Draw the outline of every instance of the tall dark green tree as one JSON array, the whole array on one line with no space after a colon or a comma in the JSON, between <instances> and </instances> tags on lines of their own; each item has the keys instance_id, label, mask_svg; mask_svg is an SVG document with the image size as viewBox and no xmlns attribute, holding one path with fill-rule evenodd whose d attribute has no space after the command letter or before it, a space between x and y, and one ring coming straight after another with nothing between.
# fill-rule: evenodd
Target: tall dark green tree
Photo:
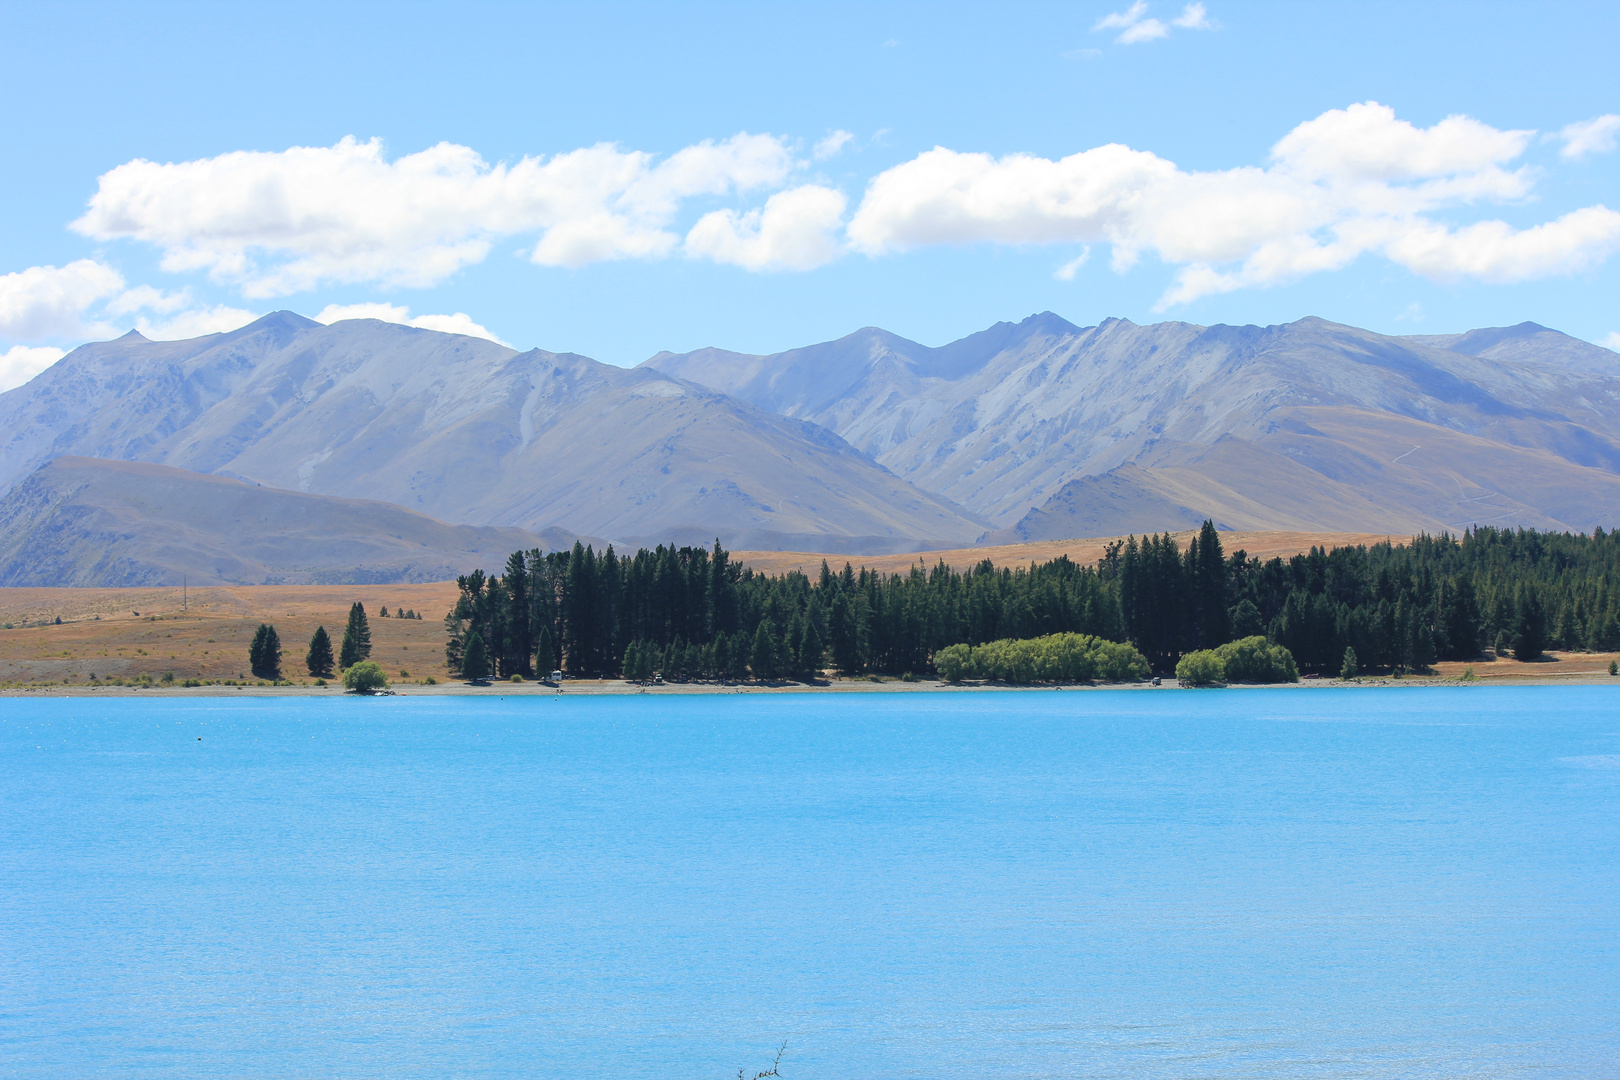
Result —
<instances>
[{"instance_id":1,"label":"tall dark green tree","mask_svg":"<svg viewBox=\"0 0 1620 1080\"><path fill-rule=\"evenodd\" d=\"M258 677L275 679L280 677L280 669L282 649L277 632L272 625L260 623L249 648L249 662L251 671Z\"/></svg>"},{"instance_id":2,"label":"tall dark green tree","mask_svg":"<svg viewBox=\"0 0 1620 1080\"><path fill-rule=\"evenodd\" d=\"M756 679L773 679L777 673L777 644L768 622L762 620L758 625L752 645L749 664L751 671Z\"/></svg>"},{"instance_id":3,"label":"tall dark green tree","mask_svg":"<svg viewBox=\"0 0 1620 1080\"><path fill-rule=\"evenodd\" d=\"M318 626L310 640L305 661L309 675L323 678L333 676L334 657L331 640L324 626Z\"/></svg>"},{"instance_id":4,"label":"tall dark green tree","mask_svg":"<svg viewBox=\"0 0 1620 1080\"><path fill-rule=\"evenodd\" d=\"M1527 592L1518 605L1518 618L1513 637L1512 646L1514 658L1520 661L1531 661L1541 658L1547 646L1547 623L1545 609L1539 596L1534 592Z\"/></svg>"},{"instance_id":5,"label":"tall dark green tree","mask_svg":"<svg viewBox=\"0 0 1620 1080\"><path fill-rule=\"evenodd\" d=\"M345 669L362 660L369 658L372 646L368 620L362 603L357 601L352 604L340 650L339 665Z\"/></svg>"},{"instance_id":6,"label":"tall dark green tree","mask_svg":"<svg viewBox=\"0 0 1620 1080\"><path fill-rule=\"evenodd\" d=\"M1192 635L1196 648L1210 649L1233 639L1228 602L1228 569L1218 532L1211 520L1206 519L1189 549L1188 580L1194 625Z\"/></svg>"},{"instance_id":7,"label":"tall dark green tree","mask_svg":"<svg viewBox=\"0 0 1620 1080\"><path fill-rule=\"evenodd\" d=\"M557 669L558 659L549 625L541 624L536 631L535 640L535 671L543 678L549 677L550 673Z\"/></svg>"},{"instance_id":8,"label":"tall dark green tree","mask_svg":"<svg viewBox=\"0 0 1620 1080\"><path fill-rule=\"evenodd\" d=\"M479 681L489 675L489 662L488 653L481 635L476 630L467 634L461 668L461 676L469 682Z\"/></svg>"}]
</instances>

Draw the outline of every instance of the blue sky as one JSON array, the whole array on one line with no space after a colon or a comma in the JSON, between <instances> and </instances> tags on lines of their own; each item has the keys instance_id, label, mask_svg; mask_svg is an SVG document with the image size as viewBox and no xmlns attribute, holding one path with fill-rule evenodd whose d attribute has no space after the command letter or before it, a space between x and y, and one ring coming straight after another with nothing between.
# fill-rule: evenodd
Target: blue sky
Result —
<instances>
[{"instance_id":1,"label":"blue sky","mask_svg":"<svg viewBox=\"0 0 1620 1080\"><path fill-rule=\"evenodd\" d=\"M1534 320L1598 342L1620 331L1620 83L1614 67L1619 5L1112 3L1062 4L520 4L0 5L0 60L8 166L0 175L0 350L9 386L66 347L136 325L155 337L219 329L265 311L375 311L622 364L705 345L766 352L827 339L873 323L932 345L1047 308L1081 325L1109 317L1268 324L1314 315L1394 333L1436 333Z\"/></svg>"}]
</instances>

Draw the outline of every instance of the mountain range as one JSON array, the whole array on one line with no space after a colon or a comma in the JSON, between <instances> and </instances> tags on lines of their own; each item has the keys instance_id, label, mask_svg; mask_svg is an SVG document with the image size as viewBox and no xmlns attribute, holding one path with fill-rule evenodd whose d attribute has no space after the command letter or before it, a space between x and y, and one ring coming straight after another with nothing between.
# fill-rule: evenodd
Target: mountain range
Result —
<instances>
[{"instance_id":1,"label":"mountain range","mask_svg":"<svg viewBox=\"0 0 1620 1080\"><path fill-rule=\"evenodd\" d=\"M366 319L324 325L281 311L233 332L173 343L128 336L78 348L0 403L0 582L142 584L191 566L220 580L316 580L322 575L447 573L501 543L544 547L579 535L627 544L721 542L739 548L872 554L1185 528L1212 517L1222 528L1415 533L1486 523L1583 530L1620 523L1620 355L1531 323L1453 335L1387 336L1314 318L1270 327L1107 321L1083 329L1047 312L933 348L876 328L784 353L757 356L713 349L659 354L635 368ZM253 553L246 540L279 532L299 540Z\"/></svg>"},{"instance_id":2,"label":"mountain range","mask_svg":"<svg viewBox=\"0 0 1620 1080\"><path fill-rule=\"evenodd\" d=\"M897 474L997 522L996 543L1194 526L1209 516L1228 528L1436 531L1482 522L1583 529L1620 520L1620 355L1534 324L1441 337L1390 337L1313 318L1275 327L1200 326L1172 321L1145 327L1118 318L1082 329L1046 312L933 350L872 327L829 343L765 357L710 350L657 356L643 365L724 391L770 411L824 425Z\"/></svg>"}]
</instances>

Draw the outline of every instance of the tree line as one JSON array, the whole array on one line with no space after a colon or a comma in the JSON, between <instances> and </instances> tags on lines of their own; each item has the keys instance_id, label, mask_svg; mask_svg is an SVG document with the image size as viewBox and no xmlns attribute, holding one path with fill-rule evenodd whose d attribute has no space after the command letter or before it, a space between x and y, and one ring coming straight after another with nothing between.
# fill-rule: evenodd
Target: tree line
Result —
<instances>
[{"instance_id":1,"label":"tree line","mask_svg":"<svg viewBox=\"0 0 1620 1080\"><path fill-rule=\"evenodd\" d=\"M1408 543L1313 549L1285 560L1224 552L1220 533L1208 521L1184 549L1172 535L1133 537L1109 545L1097 564L1084 567L1064 557L1023 567L995 567L988 559L961 572L942 563L894 574L823 564L818 574L762 575L733 561L723 548L661 546L622 556L577 544L568 552L513 552L500 575L478 572L458 578L459 597L445 619L448 666L459 675L470 657L478 675L544 675L557 667L573 676L663 673L666 678L808 678L830 666L844 673L925 674L935 671L935 655L948 647L1071 633L1135 645L1154 672L1171 673L1183 655L1259 635L1288 648L1301 671L1340 674L1350 649L1363 670L1424 670L1438 659L1469 659L1488 647L1529 659L1549 648L1609 650L1620 646L1619 599L1610 588L1620 559L1620 537L1598 530L1590 535L1481 527L1454 536L1419 536Z\"/></svg>"}]
</instances>

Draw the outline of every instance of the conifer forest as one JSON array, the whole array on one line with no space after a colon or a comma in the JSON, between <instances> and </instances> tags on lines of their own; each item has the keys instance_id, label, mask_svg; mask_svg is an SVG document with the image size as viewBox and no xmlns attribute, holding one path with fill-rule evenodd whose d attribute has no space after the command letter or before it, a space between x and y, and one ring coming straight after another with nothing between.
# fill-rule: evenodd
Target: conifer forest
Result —
<instances>
[{"instance_id":1,"label":"conifer forest","mask_svg":"<svg viewBox=\"0 0 1620 1080\"><path fill-rule=\"evenodd\" d=\"M1169 674L1183 654L1262 634L1290 651L1302 672L1340 675L1351 650L1361 671L1424 670L1439 659L1473 659L1487 649L1532 660L1547 650L1610 650L1620 646L1620 601L1609 584L1620 579L1620 536L1598 530L1590 535L1479 527L1458 536L1419 536L1406 543L1321 549L1263 561L1223 549L1220 533L1208 521L1184 548L1169 534L1116 541L1093 567L1062 558L1021 568L995 567L987 560L960 573L942 563L893 574L823 564L818 574L758 575L720 548L662 546L624 556L576 544L570 552L514 552L499 575L480 571L460 578L458 602L445 619L450 670L468 677L547 674L557 668L573 676L644 678L656 670L668 679L811 679L829 668L847 674L933 675L935 654L949 647L1072 633L1135 645L1153 672Z\"/></svg>"}]
</instances>

